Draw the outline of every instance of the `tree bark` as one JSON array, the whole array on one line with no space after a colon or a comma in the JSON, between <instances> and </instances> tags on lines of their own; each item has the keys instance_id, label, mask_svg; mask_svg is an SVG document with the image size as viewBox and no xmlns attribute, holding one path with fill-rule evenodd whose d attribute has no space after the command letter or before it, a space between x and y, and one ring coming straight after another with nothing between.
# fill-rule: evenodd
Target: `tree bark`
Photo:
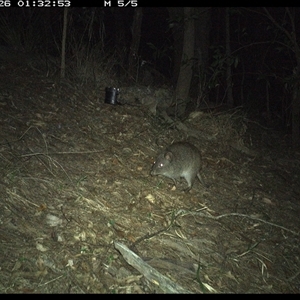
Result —
<instances>
[{"instance_id":1,"label":"tree bark","mask_svg":"<svg viewBox=\"0 0 300 300\"><path fill-rule=\"evenodd\" d=\"M231 9L227 6L225 16L225 20L226 28L225 26L226 32L226 75L227 95L227 103L229 107L233 107L234 103L233 98L232 81L232 77L231 66L232 66L231 57L230 36L230 15L229 10Z\"/></svg>"},{"instance_id":2,"label":"tree bark","mask_svg":"<svg viewBox=\"0 0 300 300\"><path fill-rule=\"evenodd\" d=\"M210 100L208 98L206 76L209 63L210 30L211 28L211 15L212 7L196 7L196 15L198 16L195 21L195 57L197 62L197 66L194 70L194 75L192 79L191 89L190 93L192 97L196 99L195 107L198 107L201 101L206 102Z\"/></svg>"},{"instance_id":3,"label":"tree bark","mask_svg":"<svg viewBox=\"0 0 300 300\"><path fill-rule=\"evenodd\" d=\"M300 100L299 85L297 82L294 87L294 89L292 99L292 137L293 145L294 147L298 147L300 144Z\"/></svg>"},{"instance_id":4,"label":"tree bark","mask_svg":"<svg viewBox=\"0 0 300 300\"><path fill-rule=\"evenodd\" d=\"M129 53L128 64L128 69L129 75L132 80L137 81L138 72L139 66L139 60L138 55L140 43L141 32L141 28L143 12L141 7L140 7L135 8L135 9L132 28L132 39Z\"/></svg>"},{"instance_id":5,"label":"tree bark","mask_svg":"<svg viewBox=\"0 0 300 300\"><path fill-rule=\"evenodd\" d=\"M115 44L116 58L118 62L119 65L124 67L126 63L127 57L124 53L124 49L126 49L126 40L127 40L125 22L123 16L124 12L119 8L112 8L113 10L113 14L115 21L116 30L115 39Z\"/></svg>"},{"instance_id":6,"label":"tree bark","mask_svg":"<svg viewBox=\"0 0 300 300\"><path fill-rule=\"evenodd\" d=\"M181 65L176 87L175 96L176 94L177 111L177 115L180 116L184 115L189 94L191 81L192 77L194 59L195 30L193 14L195 9L190 7L184 7L184 29L183 48L181 61Z\"/></svg>"},{"instance_id":7,"label":"tree bark","mask_svg":"<svg viewBox=\"0 0 300 300\"><path fill-rule=\"evenodd\" d=\"M180 69L181 63L182 54L183 42L183 8L181 7L169 7L167 8L169 13L170 19L169 25L171 29L173 38L173 46L174 48L172 60L173 60L173 72L171 80L175 87L175 85L176 85Z\"/></svg>"},{"instance_id":8,"label":"tree bark","mask_svg":"<svg viewBox=\"0 0 300 300\"><path fill-rule=\"evenodd\" d=\"M66 6L64 9L63 27L62 43L61 58L61 75L60 73L61 79L63 79L65 78L65 55L66 43L67 25L67 21L68 9Z\"/></svg>"}]
</instances>

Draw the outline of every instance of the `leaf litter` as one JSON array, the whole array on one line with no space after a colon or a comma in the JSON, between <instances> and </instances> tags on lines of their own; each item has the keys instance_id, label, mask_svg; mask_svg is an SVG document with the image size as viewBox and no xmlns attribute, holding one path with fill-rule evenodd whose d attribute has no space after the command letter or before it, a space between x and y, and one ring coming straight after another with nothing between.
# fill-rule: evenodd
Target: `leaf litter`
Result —
<instances>
[{"instance_id":1,"label":"leaf litter","mask_svg":"<svg viewBox=\"0 0 300 300\"><path fill-rule=\"evenodd\" d=\"M53 79L45 78L26 69L26 77L22 75L22 68L13 69L1 78L0 187L1 198L0 207L0 292L8 293L300 293L299 258L299 195L300 161L299 152L290 149L288 136L262 127L251 121L239 110L220 112L213 111L193 113L185 121L169 124L145 106L104 104L105 85L95 88L70 82L58 83ZM189 140L201 150L204 162L203 176L211 187L205 188L197 181L189 193L182 192L183 181L176 186L167 178L149 176L150 168L158 152L172 141ZM140 93L140 89L132 87L131 91Z\"/></svg>"}]
</instances>

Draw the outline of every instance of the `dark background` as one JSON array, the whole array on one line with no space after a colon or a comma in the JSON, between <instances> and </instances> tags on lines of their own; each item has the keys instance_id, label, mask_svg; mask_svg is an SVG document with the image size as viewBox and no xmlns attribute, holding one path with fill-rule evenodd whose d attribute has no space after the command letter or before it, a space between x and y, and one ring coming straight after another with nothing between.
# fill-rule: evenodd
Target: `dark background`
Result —
<instances>
[{"instance_id":1,"label":"dark background","mask_svg":"<svg viewBox=\"0 0 300 300\"><path fill-rule=\"evenodd\" d=\"M292 90L297 80L294 75L297 64L293 47L283 31L292 32L292 25L285 9L280 7L267 9L281 28L275 26L263 14L262 8L232 8L230 15L230 42L232 57L234 62L231 67L232 75L234 106L242 106L252 116L262 120L267 119L271 121L274 128L282 130L290 130L291 124L291 108ZM100 57L106 58L110 55L115 55L114 67L119 66L119 70L114 74L123 80L126 75L126 65L128 61L128 55L132 39L131 32L134 8L102 7L73 7L69 9L66 57L67 64L71 65L78 56L77 51L85 47L87 51L97 48ZM63 8L18 8L13 7L0 10L0 46L9 48L15 51L36 53L45 56L60 57L63 20ZM171 24L175 20L171 20L167 8L161 7L143 7L143 16L139 51L137 59L138 63L145 62L165 77L170 86L176 86L176 76L174 79L174 42ZM214 76L214 80L211 85L206 87L209 101L216 103L226 103L226 95L227 89L225 79L226 74L223 59L225 55L225 7L212 7L211 18L208 28L209 32L209 59L205 73L209 79ZM295 22L295 34L299 36L299 8L291 8ZM191 98L198 96L191 92ZM215 77L217 69L219 74Z\"/></svg>"}]
</instances>

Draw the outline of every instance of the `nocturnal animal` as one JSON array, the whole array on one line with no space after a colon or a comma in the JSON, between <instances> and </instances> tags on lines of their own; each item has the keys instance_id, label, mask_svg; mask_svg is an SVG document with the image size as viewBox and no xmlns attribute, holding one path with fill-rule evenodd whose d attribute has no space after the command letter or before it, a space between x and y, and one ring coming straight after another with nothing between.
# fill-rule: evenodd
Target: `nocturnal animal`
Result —
<instances>
[{"instance_id":1,"label":"nocturnal animal","mask_svg":"<svg viewBox=\"0 0 300 300\"><path fill-rule=\"evenodd\" d=\"M172 179L176 186L176 181L183 177L187 181L188 187L184 190L189 191L192 187L196 177L197 176L201 183L205 186L206 185L201 176L200 171L202 167L202 161L201 154L197 147L192 144L188 142L175 142L166 148L163 152L158 155L156 160L152 166L150 174L154 176L157 175L162 175Z\"/></svg>"}]
</instances>

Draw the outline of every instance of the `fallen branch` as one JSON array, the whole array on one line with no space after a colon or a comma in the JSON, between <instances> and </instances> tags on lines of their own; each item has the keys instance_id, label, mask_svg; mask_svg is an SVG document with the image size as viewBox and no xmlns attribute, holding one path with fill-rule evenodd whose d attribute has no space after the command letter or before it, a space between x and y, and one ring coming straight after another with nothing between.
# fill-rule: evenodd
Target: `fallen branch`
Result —
<instances>
[{"instance_id":1,"label":"fallen branch","mask_svg":"<svg viewBox=\"0 0 300 300\"><path fill-rule=\"evenodd\" d=\"M123 257L127 262L129 264L139 271L142 274L150 281L161 288L162 291L166 293L192 293L185 289L168 278L161 274L155 269L148 264L143 261L140 257L133 252L127 247L125 245L118 242L114 242L115 248L121 253Z\"/></svg>"}]
</instances>

